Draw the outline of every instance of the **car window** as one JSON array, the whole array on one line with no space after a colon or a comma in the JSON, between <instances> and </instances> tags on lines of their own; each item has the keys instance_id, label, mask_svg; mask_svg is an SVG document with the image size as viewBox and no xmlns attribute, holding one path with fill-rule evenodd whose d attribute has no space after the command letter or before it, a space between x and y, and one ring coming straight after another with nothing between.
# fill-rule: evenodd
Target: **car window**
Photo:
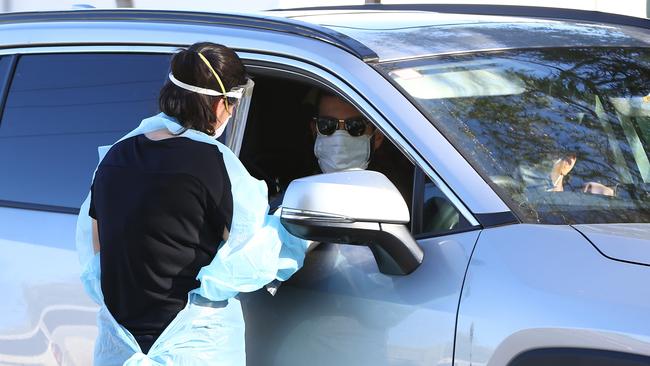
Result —
<instances>
[{"instance_id":1,"label":"car window","mask_svg":"<svg viewBox=\"0 0 650 366\"><path fill-rule=\"evenodd\" d=\"M97 146L110 144L138 125L143 118L158 113L157 97L166 77L169 63L169 55L95 53L97 54L45 54L20 56L15 71L0 124L0 169L3 173L3 181L0 185L0 201L74 208L79 207L88 191L94 169L98 161Z\"/></svg>"},{"instance_id":2,"label":"car window","mask_svg":"<svg viewBox=\"0 0 650 366\"><path fill-rule=\"evenodd\" d=\"M255 75L256 84L241 151L240 158L251 174L267 183L272 207L280 204L284 192L291 181L296 178L323 173L314 152L314 146L317 132L312 128L313 118L318 112L317 103L324 94L331 95L323 89L298 81L260 75ZM370 138L370 145L376 147L372 150L367 168L383 173L393 182L410 206L413 180L413 165L388 139L380 137L380 133L377 129ZM341 106L337 101L332 105ZM375 129L370 124L370 130ZM363 115L357 111L359 116Z\"/></svg>"},{"instance_id":3,"label":"car window","mask_svg":"<svg viewBox=\"0 0 650 366\"><path fill-rule=\"evenodd\" d=\"M436 184L428 177L424 173L421 169L417 169L415 176L412 217L413 217L412 228L412 233L420 237L437 236L452 232L456 232L466 230L473 227L464 217Z\"/></svg>"},{"instance_id":4,"label":"car window","mask_svg":"<svg viewBox=\"0 0 650 366\"><path fill-rule=\"evenodd\" d=\"M650 222L650 162L648 133L650 121L650 54L647 49L623 48L565 48L559 49L515 50L394 62L380 66L450 140L507 202L524 222L559 224L625 222Z\"/></svg>"}]
</instances>

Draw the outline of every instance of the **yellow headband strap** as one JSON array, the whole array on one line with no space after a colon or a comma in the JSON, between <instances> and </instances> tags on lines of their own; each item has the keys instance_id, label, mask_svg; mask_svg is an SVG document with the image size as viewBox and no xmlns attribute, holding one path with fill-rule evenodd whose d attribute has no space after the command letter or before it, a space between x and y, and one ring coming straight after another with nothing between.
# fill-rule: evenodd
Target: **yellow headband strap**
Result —
<instances>
[{"instance_id":1,"label":"yellow headband strap","mask_svg":"<svg viewBox=\"0 0 650 366\"><path fill-rule=\"evenodd\" d=\"M199 52L198 53L198 54L202 60L208 67L216 78L224 96L224 100L226 108L227 110L228 108L227 98L225 97L226 91L224 86L220 78L209 62L206 57Z\"/></svg>"}]
</instances>

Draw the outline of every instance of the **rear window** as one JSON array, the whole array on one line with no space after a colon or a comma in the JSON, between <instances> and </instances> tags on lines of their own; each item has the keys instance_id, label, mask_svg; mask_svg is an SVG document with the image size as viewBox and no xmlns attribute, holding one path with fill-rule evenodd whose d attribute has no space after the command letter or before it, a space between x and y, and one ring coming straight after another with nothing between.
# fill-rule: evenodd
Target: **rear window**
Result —
<instances>
[{"instance_id":1,"label":"rear window","mask_svg":"<svg viewBox=\"0 0 650 366\"><path fill-rule=\"evenodd\" d=\"M170 55L128 54L44 54L21 56L18 60L0 124L0 170L3 174L0 190L0 201L74 208L78 208L88 192L93 172L98 161L97 146L110 144L138 125L142 119L158 112L157 97L167 73Z\"/></svg>"}]
</instances>

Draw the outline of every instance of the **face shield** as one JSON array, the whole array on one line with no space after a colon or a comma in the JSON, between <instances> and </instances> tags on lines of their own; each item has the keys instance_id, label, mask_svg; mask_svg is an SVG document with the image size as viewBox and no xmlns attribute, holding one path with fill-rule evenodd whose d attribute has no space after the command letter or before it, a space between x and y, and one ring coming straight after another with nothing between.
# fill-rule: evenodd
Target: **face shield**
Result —
<instances>
[{"instance_id":1,"label":"face shield","mask_svg":"<svg viewBox=\"0 0 650 366\"><path fill-rule=\"evenodd\" d=\"M169 80L177 86L186 90L209 96L221 96L225 97L227 108L232 111L229 123L224 134L221 136L226 136L225 144L231 148L237 155L241 147L241 141L245 127L246 118L250 107L250 103L254 87L254 83L252 79L248 78L246 84L234 87L229 91L224 93L211 89L204 88L184 83L175 78L172 73L169 73ZM237 146L233 145L236 140Z\"/></svg>"},{"instance_id":2,"label":"face shield","mask_svg":"<svg viewBox=\"0 0 650 366\"><path fill-rule=\"evenodd\" d=\"M231 115L230 123L227 125L225 133L221 136L225 136L225 140L224 143L237 155L239 155L243 138L247 118L254 87L254 83L252 79L248 79L246 84L244 85L233 88L232 91L237 91L239 96L238 101Z\"/></svg>"},{"instance_id":3,"label":"face shield","mask_svg":"<svg viewBox=\"0 0 650 366\"><path fill-rule=\"evenodd\" d=\"M228 91L226 91L221 79L205 56L199 52L198 54L201 59L210 70L219 84L221 91L199 87L182 82L175 78L173 74L169 72L169 78L172 83L181 88L201 94L212 96L221 96L225 98L227 109L233 108L231 114L230 121L226 127L225 133L222 134L219 140L227 145L237 156L240 151L247 117L254 86L252 79L248 78L246 84L237 86ZM235 104L234 109L230 104Z\"/></svg>"}]
</instances>

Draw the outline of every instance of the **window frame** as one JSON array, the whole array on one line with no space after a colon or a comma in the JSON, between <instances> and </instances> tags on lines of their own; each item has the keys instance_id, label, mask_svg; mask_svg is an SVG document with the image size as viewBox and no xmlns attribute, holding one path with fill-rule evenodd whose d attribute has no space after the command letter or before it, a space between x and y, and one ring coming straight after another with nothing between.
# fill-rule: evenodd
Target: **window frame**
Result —
<instances>
[{"instance_id":1,"label":"window frame","mask_svg":"<svg viewBox=\"0 0 650 366\"><path fill-rule=\"evenodd\" d=\"M423 189L424 185L417 186L417 174L420 172L438 186L447 199L470 224L468 228L435 233L421 233L415 234L412 226L411 232L417 240L482 229L478 221L462 202L418 153L397 131L364 97L333 73L312 65L294 59L250 52L239 52L240 56L251 73L259 72L276 73L279 78L283 76L304 81L332 90L344 98L375 124L375 125L414 166L414 178L412 210L412 221L421 220L421 210L416 212L415 207L421 207L422 202L417 202L416 198L422 196L415 189ZM244 141L238 141L240 146Z\"/></svg>"},{"instance_id":2,"label":"window frame","mask_svg":"<svg viewBox=\"0 0 650 366\"><path fill-rule=\"evenodd\" d=\"M0 125L2 121L1 118L4 112L5 105L7 101L11 85L15 72L19 55L15 54L4 55L0 54L0 59L6 57L10 60L6 70L5 70L4 75L0 75Z\"/></svg>"}]
</instances>

